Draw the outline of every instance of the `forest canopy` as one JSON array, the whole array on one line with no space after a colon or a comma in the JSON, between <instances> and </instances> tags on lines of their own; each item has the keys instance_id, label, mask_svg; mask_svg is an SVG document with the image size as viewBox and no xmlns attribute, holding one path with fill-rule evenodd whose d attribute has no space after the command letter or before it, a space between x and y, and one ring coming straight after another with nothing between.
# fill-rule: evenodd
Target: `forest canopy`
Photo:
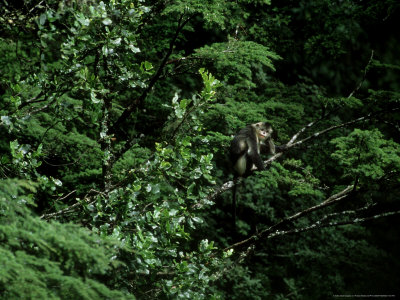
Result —
<instances>
[{"instance_id":1,"label":"forest canopy","mask_svg":"<svg viewBox=\"0 0 400 300\"><path fill-rule=\"evenodd\" d=\"M400 64L399 47L400 3L395 0L311 0L252 0L225 1L215 0L45 0L11 1L1 0L0 8L0 298L9 299L322 299L360 295L390 297L400 294L400 221ZM229 154L230 141L241 128L260 121L270 123L274 130L274 141L279 151L263 158L267 170L255 171L246 178L234 179ZM235 184L239 192L236 207L236 223L232 222L232 191Z\"/></svg>"}]
</instances>

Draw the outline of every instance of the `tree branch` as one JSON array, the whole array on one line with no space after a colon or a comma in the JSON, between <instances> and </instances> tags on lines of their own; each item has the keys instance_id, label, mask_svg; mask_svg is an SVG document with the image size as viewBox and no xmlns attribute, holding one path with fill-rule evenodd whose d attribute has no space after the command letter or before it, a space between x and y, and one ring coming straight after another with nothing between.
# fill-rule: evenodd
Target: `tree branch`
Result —
<instances>
[{"instance_id":1,"label":"tree branch","mask_svg":"<svg viewBox=\"0 0 400 300\"><path fill-rule=\"evenodd\" d=\"M93 189L92 189L84 196L83 200L65 208L53 213L45 214L41 215L40 218L42 219L46 219L46 220L59 216L74 212L76 209L83 205L83 201L88 204L87 205L93 204L96 200L96 199L92 200L89 198L91 198L90 194L104 194L101 192L97 191ZM68 197L77 191L73 189L73 191L62 197L57 200L62 200Z\"/></svg>"},{"instance_id":2,"label":"tree branch","mask_svg":"<svg viewBox=\"0 0 400 300\"><path fill-rule=\"evenodd\" d=\"M370 58L367 64L364 69L363 77L360 81L356 88L351 92L347 98L351 98L354 94L356 92L360 89L364 81L365 81L368 70L368 68L371 63L373 59L374 54L374 50L371 50L371 53Z\"/></svg>"},{"instance_id":3,"label":"tree branch","mask_svg":"<svg viewBox=\"0 0 400 300\"><path fill-rule=\"evenodd\" d=\"M400 214L400 210L396 211L386 212L383 213L367 217L360 218L356 218L351 220L345 221L332 222L321 224L317 222L309 226L304 227L290 230L282 231L277 231L274 233L270 234L267 238L269 239L278 236L282 236L284 235L300 233L313 230L329 227L335 227L339 226L356 224L368 221L382 218L395 215Z\"/></svg>"},{"instance_id":4,"label":"tree branch","mask_svg":"<svg viewBox=\"0 0 400 300\"><path fill-rule=\"evenodd\" d=\"M294 135L292 137L286 145L288 147L292 147L298 144L301 144L301 142L294 144L295 140L305 131L318 123L330 115L334 110L325 114L320 118L316 120L311 122L301 129ZM368 68L371 63L373 59L374 52L372 49L370 58L367 64L364 69L363 77L360 81L358 85L356 87L347 97L347 99L351 98L354 94L356 92L360 89L362 85L365 80L367 74ZM333 128L330 130L332 130L337 128ZM303 142L305 141L304 139Z\"/></svg>"},{"instance_id":5,"label":"tree branch","mask_svg":"<svg viewBox=\"0 0 400 300\"><path fill-rule=\"evenodd\" d=\"M294 137L296 136L296 138L290 140L293 141L291 144L286 144L287 148L291 148L301 144L317 137L331 131L336 129L345 127L359 122L364 121L378 115L388 111L379 111L381 112L370 113L366 115L350 121L337 125L332 126L321 131L315 133L295 143L294 144L294 141L298 136L300 134L296 134ZM393 112L399 110L400 108L400 107L397 107L390 110L389 109L389 112Z\"/></svg>"},{"instance_id":6,"label":"tree branch","mask_svg":"<svg viewBox=\"0 0 400 300\"><path fill-rule=\"evenodd\" d=\"M294 214L284 219L264 230L258 233L253 235L246 239L236 243L224 249L224 251L248 244L259 239L263 237L269 237L279 231L276 229L285 224L291 223L296 220L315 211L332 205L339 202L349 196L353 189L353 185L347 187L343 190L338 193L331 196L321 203Z\"/></svg>"}]
</instances>

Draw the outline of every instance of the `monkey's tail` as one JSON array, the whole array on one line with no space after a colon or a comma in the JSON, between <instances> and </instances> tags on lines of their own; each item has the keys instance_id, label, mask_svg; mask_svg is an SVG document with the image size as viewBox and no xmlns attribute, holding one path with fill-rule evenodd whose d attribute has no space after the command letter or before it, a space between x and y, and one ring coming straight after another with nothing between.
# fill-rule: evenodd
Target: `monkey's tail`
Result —
<instances>
[{"instance_id":1,"label":"monkey's tail","mask_svg":"<svg viewBox=\"0 0 400 300\"><path fill-rule=\"evenodd\" d=\"M235 233L236 231L236 213L237 195L237 178L235 178L234 181L233 191L232 204L232 219L233 229Z\"/></svg>"}]
</instances>

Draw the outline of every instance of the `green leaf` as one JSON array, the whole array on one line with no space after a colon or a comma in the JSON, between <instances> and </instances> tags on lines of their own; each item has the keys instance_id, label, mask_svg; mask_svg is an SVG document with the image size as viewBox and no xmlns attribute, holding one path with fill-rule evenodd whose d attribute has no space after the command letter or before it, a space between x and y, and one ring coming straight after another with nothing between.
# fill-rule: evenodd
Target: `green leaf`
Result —
<instances>
[{"instance_id":1,"label":"green leaf","mask_svg":"<svg viewBox=\"0 0 400 300\"><path fill-rule=\"evenodd\" d=\"M102 23L107 26L111 25L112 24L112 20L110 18L106 18L102 20Z\"/></svg>"},{"instance_id":2,"label":"green leaf","mask_svg":"<svg viewBox=\"0 0 400 300\"><path fill-rule=\"evenodd\" d=\"M39 24L43 26L45 23L47 19L47 17L46 13L42 13L44 14L41 14L39 20Z\"/></svg>"}]
</instances>

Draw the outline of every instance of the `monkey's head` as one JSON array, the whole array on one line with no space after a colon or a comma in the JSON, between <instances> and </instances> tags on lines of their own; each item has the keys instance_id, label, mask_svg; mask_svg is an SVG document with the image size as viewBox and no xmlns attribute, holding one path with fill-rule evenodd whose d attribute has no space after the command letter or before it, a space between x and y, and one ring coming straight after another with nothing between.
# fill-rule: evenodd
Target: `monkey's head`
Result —
<instances>
[{"instance_id":1,"label":"monkey's head","mask_svg":"<svg viewBox=\"0 0 400 300\"><path fill-rule=\"evenodd\" d=\"M271 124L267 122L258 122L251 125L256 129L258 138L261 140L266 140L271 139L273 131Z\"/></svg>"}]
</instances>

